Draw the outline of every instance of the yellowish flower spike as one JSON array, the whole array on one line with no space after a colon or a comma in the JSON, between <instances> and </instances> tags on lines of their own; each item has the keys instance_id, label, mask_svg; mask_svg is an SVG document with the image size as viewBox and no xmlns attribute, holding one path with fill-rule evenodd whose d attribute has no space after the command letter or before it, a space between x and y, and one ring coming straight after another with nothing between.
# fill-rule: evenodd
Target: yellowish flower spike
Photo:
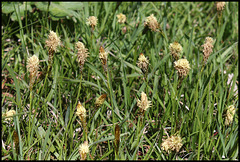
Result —
<instances>
[{"instance_id":1,"label":"yellowish flower spike","mask_svg":"<svg viewBox=\"0 0 240 162\"><path fill-rule=\"evenodd\" d=\"M137 99L137 105L140 109L140 112L145 112L151 105L151 101L148 101L147 96L143 91L141 94L141 100Z\"/></svg>"},{"instance_id":2,"label":"yellowish flower spike","mask_svg":"<svg viewBox=\"0 0 240 162\"><path fill-rule=\"evenodd\" d=\"M205 43L201 46L203 47L204 60L205 64L208 59L213 50L212 51L213 45L213 39L210 37L206 37L205 39Z\"/></svg>"},{"instance_id":3,"label":"yellowish flower spike","mask_svg":"<svg viewBox=\"0 0 240 162\"><path fill-rule=\"evenodd\" d=\"M226 110L225 123L226 126L230 125L233 121L233 118L236 110L234 106L235 105L231 105L229 106L228 106Z\"/></svg>"},{"instance_id":4,"label":"yellowish flower spike","mask_svg":"<svg viewBox=\"0 0 240 162\"><path fill-rule=\"evenodd\" d=\"M182 140L180 136L172 136L170 137L169 137L166 139L164 141L161 145L161 149L166 151L168 153L172 151L174 151L179 152L179 151L181 148L183 144L182 145Z\"/></svg>"},{"instance_id":5,"label":"yellowish flower spike","mask_svg":"<svg viewBox=\"0 0 240 162\"><path fill-rule=\"evenodd\" d=\"M120 23L125 23L126 21L126 16L123 14L121 13L117 15L118 21Z\"/></svg>"},{"instance_id":6,"label":"yellowish flower spike","mask_svg":"<svg viewBox=\"0 0 240 162\"><path fill-rule=\"evenodd\" d=\"M97 24L98 19L94 16L89 16L91 17L87 18L87 20L86 24L91 26L92 29L94 30L94 29Z\"/></svg>"},{"instance_id":7,"label":"yellowish flower spike","mask_svg":"<svg viewBox=\"0 0 240 162\"><path fill-rule=\"evenodd\" d=\"M171 54L175 60L178 60L181 55L181 54L183 50L182 46L177 42L172 42L174 43L170 43L169 48Z\"/></svg>"},{"instance_id":8,"label":"yellowish flower spike","mask_svg":"<svg viewBox=\"0 0 240 162\"><path fill-rule=\"evenodd\" d=\"M100 107L103 103L105 100L107 96L107 94L103 94L97 98L95 103L96 107Z\"/></svg>"},{"instance_id":9,"label":"yellowish flower spike","mask_svg":"<svg viewBox=\"0 0 240 162\"><path fill-rule=\"evenodd\" d=\"M180 78L182 78L188 75L190 68L191 70L189 63L187 59L180 59L174 62L174 67L177 71Z\"/></svg>"},{"instance_id":10,"label":"yellowish flower spike","mask_svg":"<svg viewBox=\"0 0 240 162\"><path fill-rule=\"evenodd\" d=\"M80 68L80 72L82 73L84 64L86 60L86 57L87 59L89 53L87 48L85 48L84 44L82 42L78 41L75 46L75 47L78 51L77 53L77 57L79 64Z\"/></svg>"},{"instance_id":11,"label":"yellowish flower spike","mask_svg":"<svg viewBox=\"0 0 240 162\"><path fill-rule=\"evenodd\" d=\"M79 146L79 153L81 157L81 160L85 160L87 156L87 155L89 152L89 146L87 141L84 142L84 143Z\"/></svg>"},{"instance_id":12,"label":"yellowish flower spike","mask_svg":"<svg viewBox=\"0 0 240 162\"><path fill-rule=\"evenodd\" d=\"M31 56L33 57L28 58L27 63L27 68L30 73L30 78L29 89L32 90L33 85L35 81L36 76L37 77L39 66L39 60L37 56L35 55Z\"/></svg>"},{"instance_id":13,"label":"yellowish flower spike","mask_svg":"<svg viewBox=\"0 0 240 162\"><path fill-rule=\"evenodd\" d=\"M222 11L224 8L226 3L224 2L216 2L216 5L217 11Z\"/></svg>"},{"instance_id":14,"label":"yellowish flower spike","mask_svg":"<svg viewBox=\"0 0 240 162\"><path fill-rule=\"evenodd\" d=\"M157 31L157 28L158 30L160 26L159 25L155 16L153 15L155 14L150 14L152 15L148 16L144 22L144 26L149 26L147 27L153 31Z\"/></svg>"},{"instance_id":15,"label":"yellowish flower spike","mask_svg":"<svg viewBox=\"0 0 240 162\"><path fill-rule=\"evenodd\" d=\"M48 49L51 50L56 51L58 45L59 47L60 43L60 39L54 31L50 31L49 36L48 34L48 39L46 41L46 47L50 48Z\"/></svg>"},{"instance_id":16,"label":"yellowish flower spike","mask_svg":"<svg viewBox=\"0 0 240 162\"><path fill-rule=\"evenodd\" d=\"M86 109L82 106L81 102L78 102L77 106L77 110L76 115L79 116L80 120L83 122L85 122L85 119L87 115L86 114Z\"/></svg>"},{"instance_id":17,"label":"yellowish flower spike","mask_svg":"<svg viewBox=\"0 0 240 162\"><path fill-rule=\"evenodd\" d=\"M106 52L105 51L103 47L101 46L99 50L99 57L103 66L104 72L107 73L107 61L108 53Z\"/></svg>"},{"instance_id":18,"label":"yellowish flower spike","mask_svg":"<svg viewBox=\"0 0 240 162\"><path fill-rule=\"evenodd\" d=\"M137 65L142 71L144 73L146 73L148 69L149 62L147 58L145 57L143 53L142 52L139 56L138 60Z\"/></svg>"},{"instance_id":19,"label":"yellowish flower spike","mask_svg":"<svg viewBox=\"0 0 240 162\"><path fill-rule=\"evenodd\" d=\"M7 121L12 121L13 118L11 117L16 114L16 111L14 110L10 110L8 111L4 114L1 116L6 117L5 120L5 121L9 120Z\"/></svg>"}]
</instances>

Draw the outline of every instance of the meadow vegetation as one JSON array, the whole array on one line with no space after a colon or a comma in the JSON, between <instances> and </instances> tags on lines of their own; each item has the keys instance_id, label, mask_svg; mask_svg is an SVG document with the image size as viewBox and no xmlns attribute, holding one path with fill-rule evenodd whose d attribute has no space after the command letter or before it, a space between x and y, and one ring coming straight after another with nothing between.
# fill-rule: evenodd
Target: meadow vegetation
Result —
<instances>
[{"instance_id":1,"label":"meadow vegetation","mask_svg":"<svg viewBox=\"0 0 240 162\"><path fill-rule=\"evenodd\" d=\"M233 160L239 159L238 124L238 67L238 2L228 2L220 4L213 2L50 2L2 2L1 72L2 81L1 120L2 160L76 160L80 159L93 160Z\"/></svg>"}]
</instances>

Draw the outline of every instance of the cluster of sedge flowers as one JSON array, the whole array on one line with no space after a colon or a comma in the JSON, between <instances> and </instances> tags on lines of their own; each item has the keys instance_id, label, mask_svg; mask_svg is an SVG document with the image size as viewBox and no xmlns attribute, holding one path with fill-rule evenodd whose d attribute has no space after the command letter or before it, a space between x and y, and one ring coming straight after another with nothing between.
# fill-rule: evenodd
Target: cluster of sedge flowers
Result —
<instances>
[{"instance_id":1,"label":"cluster of sedge flowers","mask_svg":"<svg viewBox=\"0 0 240 162\"><path fill-rule=\"evenodd\" d=\"M6 117L5 120L6 121L12 121L13 117L14 114L15 116L16 112L15 110L10 110L8 111L7 112L2 114L2 117Z\"/></svg>"},{"instance_id":2,"label":"cluster of sedge flowers","mask_svg":"<svg viewBox=\"0 0 240 162\"><path fill-rule=\"evenodd\" d=\"M162 150L164 150L168 153L172 151L174 151L179 152L179 151L181 148L183 144L182 143L182 138L180 136L176 136L172 135L174 136L169 137L166 139L164 141L161 145Z\"/></svg>"},{"instance_id":3,"label":"cluster of sedge flowers","mask_svg":"<svg viewBox=\"0 0 240 162\"><path fill-rule=\"evenodd\" d=\"M105 73L107 73L107 62L108 52L106 52L102 46L101 46L99 50L99 57L100 59Z\"/></svg>"},{"instance_id":4,"label":"cluster of sedge flowers","mask_svg":"<svg viewBox=\"0 0 240 162\"><path fill-rule=\"evenodd\" d=\"M125 15L121 13L117 15L118 21L118 23L122 24L126 22L126 15Z\"/></svg>"},{"instance_id":5,"label":"cluster of sedge flowers","mask_svg":"<svg viewBox=\"0 0 240 162\"><path fill-rule=\"evenodd\" d=\"M30 91L31 91L36 78L38 73L39 65L39 60L37 56L35 55L31 56L33 57L28 58L27 63L27 68L30 73L30 80L29 87Z\"/></svg>"},{"instance_id":6,"label":"cluster of sedge flowers","mask_svg":"<svg viewBox=\"0 0 240 162\"><path fill-rule=\"evenodd\" d=\"M146 27L146 26L150 29L152 30L150 31L157 31L157 28L158 30L160 26L159 25L155 16L153 15L155 14L150 14L152 15L148 16L144 22L144 26Z\"/></svg>"},{"instance_id":7,"label":"cluster of sedge flowers","mask_svg":"<svg viewBox=\"0 0 240 162\"><path fill-rule=\"evenodd\" d=\"M49 36L48 34L48 39L46 41L46 45L45 45L48 49L48 54L49 56L48 61L49 65L49 69L51 69L53 62L53 58L55 51L56 53L57 48L60 44L60 37L58 37L56 33L54 31L50 31Z\"/></svg>"},{"instance_id":8,"label":"cluster of sedge flowers","mask_svg":"<svg viewBox=\"0 0 240 162\"><path fill-rule=\"evenodd\" d=\"M221 12L224 8L225 6L225 2L216 2L216 5L217 11Z\"/></svg>"},{"instance_id":9,"label":"cluster of sedge flowers","mask_svg":"<svg viewBox=\"0 0 240 162\"><path fill-rule=\"evenodd\" d=\"M230 125L233 121L233 118L236 110L234 106L235 105L231 105L226 108L225 124L226 126Z\"/></svg>"},{"instance_id":10,"label":"cluster of sedge flowers","mask_svg":"<svg viewBox=\"0 0 240 162\"><path fill-rule=\"evenodd\" d=\"M95 104L96 108L100 107L104 102L107 96L107 94L103 94L101 95L96 99Z\"/></svg>"},{"instance_id":11,"label":"cluster of sedge flowers","mask_svg":"<svg viewBox=\"0 0 240 162\"><path fill-rule=\"evenodd\" d=\"M98 19L94 16L89 16L91 17L87 18L87 20L86 24L91 26L92 30L94 30L97 24Z\"/></svg>"},{"instance_id":12,"label":"cluster of sedge flowers","mask_svg":"<svg viewBox=\"0 0 240 162\"><path fill-rule=\"evenodd\" d=\"M149 62L147 58L145 57L143 53L142 52L139 56L138 60L137 65L142 71L144 74L148 71Z\"/></svg>"},{"instance_id":13,"label":"cluster of sedge flowers","mask_svg":"<svg viewBox=\"0 0 240 162\"><path fill-rule=\"evenodd\" d=\"M209 37L206 37L205 39L205 43L201 46L203 47L204 60L205 64L208 59L213 50L212 51L213 45L213 38Z\"/></svg>"},{"instance_id":14,"label":"cluster of sedge flowers","mask_svg":"<svg viewBox=\"0 0 240 162\"><path fill-rule=\"evenodd\" d=\"M174 67L177 71L179 77L182 78L186 77L188 75L190 68L191 70L190 65L187 59L180 59L174 62Z\"/></svg>"},{"instance_id":15,"label":"cluster of sedge flowers","mask_svg":"<svg viewBox=\"0 0 240 162\"><path fill-rule=\"evenodd\" d=\"M182 46L180 46L182 45L177 42L172 42L174 43L170 43L169 48L171 54L174 59L177 60L179 59L183 50Z\"/></svg>"},{"instance_id":16,"label":"cluster of sedge flowers","mask_svg":"<svg viewBox=\"0 0 240 162\"><path fill-rule=\"evenodd\" d=\"M87 59L89 53L87 48L86 48L82 42L78 41L75 46L75 48L76 48L78 52L77 53L77 60L79 63L80 68L80 72L82 73L84 64L86 60L86 57Z\"/></svg>"},{"instance_id":17,"label":"cluster of sedge flowers","mask_svg":"<svg viewBox=\"0 0 240 162\"><path fill-rule=\"evenodd\" d=\"M87 156L87 155L89 152L89 146L87 141L84 142L84 143L79 146L79 152L81 159L81 160L85 160Z\"/></svg>"},{"instance_id":18,"label":"cluster of sedge flowers","mask_svg":"<svg viewBox=\"0 0 240 162\"><path fill-rule=\"evenodd\" d=\"M147 95L143 92L141 94L141 100L137 99L137 105L140 109L140 112L143 113L150 107L151 107L151 101L148 101Z\"/></svg>"},{"instance_id":19,"label":"cluster of sedge flowers","mask_svg":"<svg viewBox=\"0 0 240 162\"><path fill-rule=\"evenodd\" d=\"M77 110L76 114L80 119L83 125L84 125L86 118L87 114L86 116L86 109L82 106L81 102L78 102L77 106Z\"/></svg>"}]
</instances>

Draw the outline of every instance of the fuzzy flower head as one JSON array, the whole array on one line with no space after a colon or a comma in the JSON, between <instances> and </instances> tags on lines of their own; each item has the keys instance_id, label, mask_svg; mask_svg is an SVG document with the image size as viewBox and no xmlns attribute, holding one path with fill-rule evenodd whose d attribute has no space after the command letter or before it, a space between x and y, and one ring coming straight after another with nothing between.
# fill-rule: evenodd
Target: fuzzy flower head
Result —
<instances>
[{"instance_id":1,"label":"fuzzy flower head","mask_svg":"<svg viewBox=\"0 0 240 162\"><path fill-rule=\"evenodd\" d=\"M225 6L225 2L216 2L216 5L217 11L222 11L223 10Z\"/></svg>"},{"instance_id":2,"label":"fuzzy flower head","mask_svg":"<svg viewBox=\"0 0 240 162\"><path fill-rule=\"evenodd\" d=\"M48 39L46 41L46 47L50 48L48 49L51 50L56 51L58 45L59 47L60 43L60 39L55 32L51 31L50 32L48 36Z\"/></svg>"},{"instance_id":3,"label":"fuzzy flower head","mask_svg":"<svg viewBox=\"0 0 240 162\"><path fill-rule=\"evenodd\" d=\"M206 37L205 39L205 43L202 45L203 49L204 58L204 62L206 62L208 59L213 50L212 51L213 46L213 42L214 42L213 38L209 37Z\"/></svg>"},{"instance_id":4,"label":"fuzzy flower head","mask_svg":"<svg viewBox=\"0 0 240 162\"><path fill-rule=\"evenodd\" d=\"M146 94L143 92L141 94L141 100L137 99L137 105L140 109L140 112L143 112L147 110L151 105L151 101L148 101Z\"/></svg>"},{"instance_id":5,"label":"fuzzy flower head","mask_svg":"<svg viewBox=\"0 0 240 162\"><path fill-rule=\"evenodd\" d=\"M156 31L159 27L159 25L155 16L153 15L155 14L150 14L152 15L148 16L144 22L144 26L149 26L147 27L153 31Z\"/></svg>"},{"instance_id":6,"label":"fuzzy flower head","mask_svg":"<svg viewBox=\"0 0 240 162\"><path fill-rule=\"evenodd\" d=\"M85 160L86 158L86 156L89 152L89 146L87 141L84 142L84 143L79 146L79 153L81 157L81 160Z\"/></svg>"},{"instance_id":7,"label":"fuzzy flower head","mask_svg":"<svg viewBox=\"0 0 240 162\"><path fill-rule=\"evenodd\" d=\"M102 105L105 100L107 96L107 94L103 94L97 98L95 103L96 107L98 107Z\"/></svg>"},{"instance_id":8,"label":"fuzzy flower head","mask_svg":"<svg viewBox=\"0 0 240 162\"><path fill-rule=\"evenodd\" d=\"M35 81L35 79L38 73L39 65L39 60L37 56L35 55L31 56L33 57L28 58L27 63L27 68L30 73L30 79L29 88L31 92L33 85Z\"/></svg>"},{"instance_id":9,"label":"fuzzy flower head","mask_svg":"<svg viewBox=\"0 0 240 162\"><path fill-rule=\"evenodd\" d=\"M7 120L10 121L14 118L11 117L16 114L16 111L14 110L10 110L8 111L4 114L1 116L6 117L5 120L6 122Z\"/></svg>"},{"instance_id":10,"label":"fuzzy flower head","mask_svg":"<svg viewBox=\"0 0 240 162\"><path fill-rule=\"evenodd\" d=\"M178 60L183 50L182 46L177 42L172 42L174 43L170 43L169 48L171 54L175 60Z\"/></svg>"},{"instance_id":11,"label":"fuzzy flower head","mask_svg":"<svg viewBox=\"0 0 240 162\"><path fill-rule=\"evenodd\" d=\"M234 105L229 105L231 106L228 106L226 110L228 111L226 111L225 124L226 126L230 125L232 123L233 119L236 109L235 110Z\"/></svg>"},{"instance_id":12,"label":"fuzzy flower head","mask_svg":"<svg viewBox=\"0 0 240 162\"><path fill-rule=\"evenodd\" d=\"M75 46L75 47L78 51L77 54L77 58L80 66L80 70L82 73L84 62L85 64L86 58L87 58L89 53L87 48L85 48L84 44L82 42L78 41Z\"/></svg>"},{"instance_id":13,"label":"fuzzy flower head","mask_svg":"<svg viewBox=\"0 0 240 162\"><path fill-rule=\"evenodd\" d=\"M87 115L86 114L86 110L79 101L77 105L77 110L76 115L79 116L80 120L83 122Z\"/></svg>"},{"instance_id":14,"label":"fuzzy flower head","mask_svg":"<svg viewBox=\"0 0 240 162\"><path fill-rule=\"evenodd\" d=\"M30 73L30 74L34 74L37 73L37 72L39 68L39 60L37 56L35 55L31 56L33 57L28 58L27 63L27 68Z\"/></svg>"},{"instance_id":15,"label":"fuzzy flower head","mask_svg":"<svg viewBox=\"0 0 240 162\"><path fill-rule=\"evenodd\" d=\"M98 19L94 16L89 16L91 17L87 18L87 20L86 24L91 26L93 30L97 24Z\"/></svg>"},{"instance_id":16,"label":"fuzzy flower head","mask_svg":"<svg viewBox=\"0 0 240 162\"><path fill-rule=\"evenodd\" d=\"M142 73L146 73L148 69L149 62L147 58L145 57L143 53L142 52L139 56L137 64L137 66L144 72Z\"/></svg>"},{"instance_id":17,"label":"fuzzy flower head","mask_svg":"<svg viewBox=\"0 0 240 162\"><path fill-rule=\"evenodd\" d=\"M162 150L164 150L169 153L170 151L174 151L175 150L176 152L180 152L179 151L183 144L182 145L182 140L180 136L173 136L169 137L165 140L164 141L161 145Z\"/></svg>"},{"instance_id":18,"label":"fuzzy flower head","mask_svg":"<svg viewBox=\"0 0 240 162\"><path fill-rule=\"evenodd\" d=\"M120 23L125 23L126 21L126 16L123 14L121 13L117 15L118 21Z\"/></svg>"},{"instance_id":19,"label":"fuzzy flower head","mask_svg":"<svg viewBox=\"0 0 240 162\"><path fill-rule=\"evenodd\" d=\"M187 59L180 59L174 62L174 67L177 71L180 78L185 77L183 76L187 76L187 73L188 75L190 68L191 70L189 63Z\"/></svg>"},{"instance_id":20,"label":"fuzzy flower head","mask_svg":"<svg viewBox=\"0 0 240 162\"><path fill-rule=\"evenodd\" d=\"M101 61L105 74L107 74L107 62L108 52L105 52L104 48L101 46L99 50L99 57Z\"/></svg>"}]
</instances>

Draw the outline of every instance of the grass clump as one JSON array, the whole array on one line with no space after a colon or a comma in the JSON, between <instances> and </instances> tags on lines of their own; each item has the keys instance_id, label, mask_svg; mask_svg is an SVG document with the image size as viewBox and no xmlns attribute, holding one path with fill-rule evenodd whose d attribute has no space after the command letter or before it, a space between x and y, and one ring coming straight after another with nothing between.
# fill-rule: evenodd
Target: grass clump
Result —
<instances>
[{"instance_id":1,"label":"grass clump","mask_svg":"<svg viewBox=\"0 0 240 162\"><path fill-rule=\"evenodd\" d=\"M48 3L28 2L20 3L2 2L2 7L5 12L8 5L14 6L10 13L2 13L2 133L2 160L134 160L239 160L238 153L238 81L238 2L224 2L224 8L213 2L76 2L52 2ZM32 9L29 13L29 5Z\"/></svg>"}]
</instances>

